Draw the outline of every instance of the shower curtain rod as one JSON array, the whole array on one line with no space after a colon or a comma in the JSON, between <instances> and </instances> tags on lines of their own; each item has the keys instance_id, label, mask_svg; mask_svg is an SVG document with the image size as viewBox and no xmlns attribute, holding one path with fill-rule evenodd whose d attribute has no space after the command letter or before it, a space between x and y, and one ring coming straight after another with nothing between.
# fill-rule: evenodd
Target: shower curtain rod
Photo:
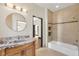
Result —
<instances>
[{"instance_id":1,"label":"shower curtain rod","mask_svg":"<svg viewBox=\"0 0 79 59\"><path fill-rule=\"evenodd\" d=\"M47 23L53 25L59 24L63 24L72 23L79 22L77 21L68 21L70 22L66 22L56 23Z\"/></svg>"}]
</instances>

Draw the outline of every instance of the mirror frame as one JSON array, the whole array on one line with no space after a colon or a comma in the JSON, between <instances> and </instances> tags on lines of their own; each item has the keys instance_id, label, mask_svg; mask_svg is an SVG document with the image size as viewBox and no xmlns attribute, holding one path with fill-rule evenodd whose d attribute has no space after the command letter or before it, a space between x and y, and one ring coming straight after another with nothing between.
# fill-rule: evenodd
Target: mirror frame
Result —
<instances>
[{"instance_id":1,"label":"mirror frame","mask_svg":"<svg viewBox=\"0 0 79 59\"><path fill-rule=\"evenodd\" d=\"M8 27L9 28L14 31L17 32L19 32L24 31L27 25L27 22L25 17L19 13L15 13L17 12L13 13L10 13L10 14L6 16L6 23ZM26 24L23 30L20 31L12 29L8 24L7 19L10 15L14 15L12 14L17 14L23 17L25 22L26 22ZM17 26L17 25L16 24L16 26Z\"/></svg>"}]
</instances>

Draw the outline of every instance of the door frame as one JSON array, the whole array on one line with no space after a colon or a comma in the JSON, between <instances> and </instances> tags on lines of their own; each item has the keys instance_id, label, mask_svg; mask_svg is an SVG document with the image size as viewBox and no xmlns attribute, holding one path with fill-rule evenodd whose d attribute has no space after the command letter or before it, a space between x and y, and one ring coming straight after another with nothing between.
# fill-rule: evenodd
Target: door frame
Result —
<instances>
[{"instance_id":1,"label":"door frame","mask_svg":"<svg viewBox=\"0 0 79 59\"><path fill-rule=\"evenodd\" d=\"M33 18L35 17L40 19L41 21L41 47L43 47L43 18L35 16L33 16ZM32 23L33 21L32 27L34 23L34 19L33 19ZM34 29L33 31L33 38L34 36Z\"/></svg>"}]
</instances>

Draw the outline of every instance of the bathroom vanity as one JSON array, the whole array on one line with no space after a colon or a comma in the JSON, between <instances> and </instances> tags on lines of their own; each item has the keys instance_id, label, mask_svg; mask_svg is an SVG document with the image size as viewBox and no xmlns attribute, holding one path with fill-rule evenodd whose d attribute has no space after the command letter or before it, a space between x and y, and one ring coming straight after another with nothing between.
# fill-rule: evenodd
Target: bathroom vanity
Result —
<instances>
[{"instance_id":1,"label":"bathroom vanity","mask_svg":"<svg viewBox=\"0 0 79 59\"><path fill-rule=\"evenodd\" d=\"M5 49L1 49L3 50L0 50L0 56L4 56L5 54Z\"/></svg>"},{"instance_id":2,"label":"bathroom vanity","mask_svg":"<svg viewBox=\"0 0 79 59\"><path fill-rule=\"evenodd\" d=\"M25 32L29 31L27 29L26 31L28 24L27 26L27 21L26 17L23 17L25 16L18 13L14 12L15 13L11 13L8 15L7 16L5 20L7 27L11 30L15 32L16 32L17 36L14 36L14 35L11 37L5 37L7 36L3 37L0 37L0 56L34 56L35 54L35 40L34 40L31 38L29 37L31 36L29 33L29 36L27 32L27 35ZM23 35L21 34L19 34L19 32L24 33ZM20 31L25 31L23 32ZM12 31L12 33L13 33L13 32ZM24 36L24 34L25 34L25 35ZM20 36L21 35L23 36Z\"/></svg>"},{"instance_id":3,"label":"bathroom vanity","mask_svg":"<svg viewBox=\"0 0 79 59\"><path fill-rule=\"evenodd\" d=\"M2 49L0 51L0 56L35 56L35 41L32 41L32 42L21 45L16 46L14 47Z\"/></svg>"}]
</instances>

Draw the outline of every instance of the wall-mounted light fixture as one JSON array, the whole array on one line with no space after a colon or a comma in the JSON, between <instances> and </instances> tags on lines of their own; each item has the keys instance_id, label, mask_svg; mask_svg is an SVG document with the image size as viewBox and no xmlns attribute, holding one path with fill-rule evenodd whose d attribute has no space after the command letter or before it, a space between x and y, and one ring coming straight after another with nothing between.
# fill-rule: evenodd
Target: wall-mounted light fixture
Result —
<instances>
[{"instance_id":1,"label":"wall-mounted light fixture","mask_svg":"<svg viewBox=\"0 0 79 59\"><path fill-rule=\"evenodd\" d=\"M56 8L59 8L59 5L56 5Z\"/></svg>"},{"instance_id":2,"label":"wall-mounted light fixture","mask_svg":"<svg viewBox=\"0 0 79 59\"><path fill-rule=\"evenodd\" d=\"M5 5L10 8L13 8L14 5L10 3L6 3Z\"/></svg>"},{"instance_id":3,"label":"wall-mounted light fixture","mask_svg":"<svg viewBox=\"0 0 79 59\"><path fill-rule=\"evenodd\" d=\"M20 11L21 11L21 8L19 6L15 6L16 9Z\"/></svg>"},{"instance_id":4,"label":"wall-mounted light fixture","mask_svg":"<svg viewBox=\"0 0 79 59\"><path fill-rule=\"evenodd\" d=\"M18 10L19 11L26 12L28 11L24 8L18 7L20 6L16 6L10 3L5 3L5 7L6 6L10 8Z\"/></svg>"},{"instance_id":5,"label":"wall-mounted light fixture","mask_svg":"<svg viewBox=\"0 0 79 59\"><path fill-rule=\"evenodd\" d=\"M27 10L23 8L22 10L23 12L27 12Z\"/></svg>"}]
</instances>

